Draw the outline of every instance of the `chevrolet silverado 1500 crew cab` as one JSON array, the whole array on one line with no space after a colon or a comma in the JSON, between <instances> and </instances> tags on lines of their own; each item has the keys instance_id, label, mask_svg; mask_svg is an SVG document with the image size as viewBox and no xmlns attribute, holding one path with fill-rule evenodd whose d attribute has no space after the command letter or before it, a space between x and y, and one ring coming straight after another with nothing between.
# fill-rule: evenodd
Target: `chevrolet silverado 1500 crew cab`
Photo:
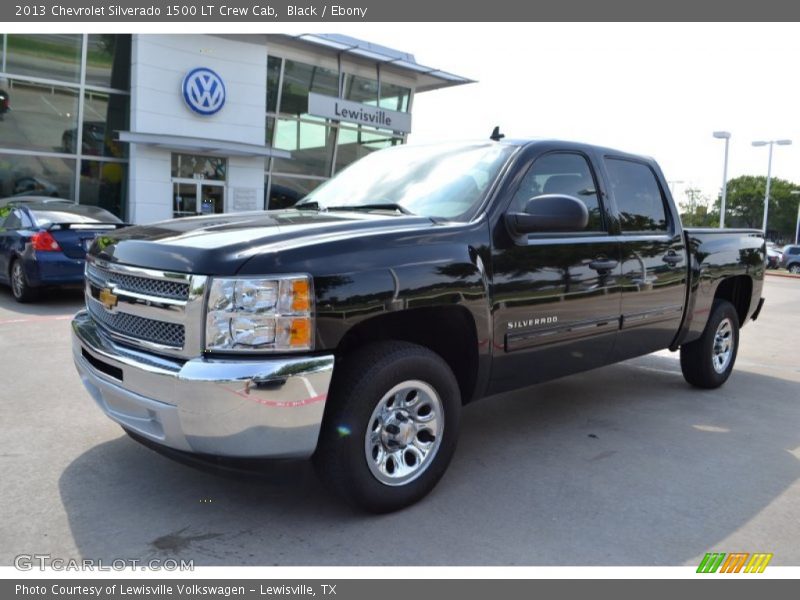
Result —
<instances>
[{"instance_id":1,"label":"chevrolet silverado 1500 crew cab","mask_svg":"<svg viewBox=\"0 0 800 600\"><path fill-rule=\"evenodd\" d=\"M599 147L554 141L487 142L399 147L371 153L287 210L194 217L129 228L96 239L86 259L86 309L73 318L74 358L83 382L102 410L135 438L170 453L189 453L201 457L312 457L320 476L347 499L371 511L389 511L408 505L425 495L442 476L455 449L462 405L480 397L587 370L667 348L680 351L683 375L695 387L714 388L727 380L736 358L740 327L760 312L766 248L761 231L684 229L660 169L653 160Z\"/></svg>"}]
</instances>

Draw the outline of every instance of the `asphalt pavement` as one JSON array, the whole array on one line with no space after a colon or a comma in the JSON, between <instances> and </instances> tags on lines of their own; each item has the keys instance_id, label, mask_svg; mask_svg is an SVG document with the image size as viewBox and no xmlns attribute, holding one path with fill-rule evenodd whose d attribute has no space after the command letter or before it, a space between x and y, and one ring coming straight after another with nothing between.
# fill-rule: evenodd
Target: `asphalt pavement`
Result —
<instances>
[{"instance_id":1,"label":"asphalt pavement","mask_svg":"<svg viewBox=\"0 0 800 600\"><path fill-rule=\"evenodd\" d=\"M377 517L356 512L325 491L306 462L274 464L253 478L222 476L175 463L132 441L96 407L82 387L71 361L68 318L83 304L80 292L54 291L37 304L19 305L0 287L0 352L3 380L0 395L0 565L10 565L18 554L46 553L66 559L183 558L204 565L694 565L708 552L773 552L772 565L800 565L800 364L797 341L800 328L800 279L769 277L764 287L767 302L758 321L743 328L739 356L733 376L721 390L699 391L684 384L676 355L666 351L473 404L465 409L459 448L447 474L429 497L405 511Z\"/></svg>"}]
</instances>

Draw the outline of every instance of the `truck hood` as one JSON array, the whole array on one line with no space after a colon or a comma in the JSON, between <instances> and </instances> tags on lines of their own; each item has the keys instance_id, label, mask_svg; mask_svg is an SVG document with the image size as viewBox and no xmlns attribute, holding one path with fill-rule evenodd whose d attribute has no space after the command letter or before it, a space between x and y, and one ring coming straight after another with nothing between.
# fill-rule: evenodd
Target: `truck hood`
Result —
<instances>
[{"instance_id":1,"label":"truck hood","mask_svg":"<svg viewBox=\"0 0 800 600\"><path fill-rule=\"evenodd\" d=\"M323 244L329 241L406 230L418 230L434 226L434 222L427 217L403 216L358 212L321 212L289 209L276 211L264 211L192 217L127 228L97 238L88 254L106 261L160 270L188 273L222 275L233 275L255 254L275 252L300 245Z\"/></svg>"}]
</instances>

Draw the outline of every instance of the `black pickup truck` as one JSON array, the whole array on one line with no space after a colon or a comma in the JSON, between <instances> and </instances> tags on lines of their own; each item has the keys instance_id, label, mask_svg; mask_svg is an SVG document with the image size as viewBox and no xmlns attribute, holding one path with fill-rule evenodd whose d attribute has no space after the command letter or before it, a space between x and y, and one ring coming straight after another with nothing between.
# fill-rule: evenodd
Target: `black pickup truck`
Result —
<instances>
[{"instance_id":1,"label":"black pickup truck","mask_svg":"<svg viewBox=\"0 0 800 600\"><path fill-rule=\"evenodd\" d=\"M669 348L680 352L683 375L691 385L711 389L727 381L736 358L740 327L759 315L765 264L765 246L762 231L684 229L660 169L652 159L566 141L503 141L397 147L368 155L288 209L181 219L130 228L96 239L86 259L86 308L72 321L74 358L83 382L102 410L139 441L182 456L256 458L312 457L320 476L351 502L374 512L395 510L422 498L441 478L455 450L461 407L476 399Z\"/></svg>"}]
</instances>

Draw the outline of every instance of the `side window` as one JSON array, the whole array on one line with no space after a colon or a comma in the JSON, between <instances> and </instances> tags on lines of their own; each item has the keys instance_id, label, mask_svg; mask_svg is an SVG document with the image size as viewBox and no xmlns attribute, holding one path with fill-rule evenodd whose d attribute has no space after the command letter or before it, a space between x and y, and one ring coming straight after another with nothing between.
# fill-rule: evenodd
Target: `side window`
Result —
<instances>
[{"instance_id":1,"label":"side window","mask_svg":"<svg viewBox=\"0 0 800 600\"><path fill-rule=\"evenodd\" d=\"M624 159L607 158L605 162L609 175L611 188L620 214L621 228L623 232L646 232L651 231L666 232L670 229L663 196L655 175L648 165Z\"/></svg>"},{"instance_id":2,"label":"side window","mask_svg":"<svg viewBox=\"0 0 800 600\"><path fill-rule=\"evenodd\" d=\"M527 202L533 197L544 194L563 194L572 196L584 202L588 210L589 220L585 231L604 231L602 212L595 183L589 164L583 155L572 153L551 153L537 159L526 174L512 201L511 212L524 212Z\"/></svg>"},{"instance_id":3,"label":"side window","mask_svg":"<svg viewBox=\"0 0 800 600\"><path fill-rule=\"evenodd\" d=\"M790 248L788 254L791 255L796 255L800 254L800 247L792 247L794 248Z\"/></svg>"}]
</instances>

